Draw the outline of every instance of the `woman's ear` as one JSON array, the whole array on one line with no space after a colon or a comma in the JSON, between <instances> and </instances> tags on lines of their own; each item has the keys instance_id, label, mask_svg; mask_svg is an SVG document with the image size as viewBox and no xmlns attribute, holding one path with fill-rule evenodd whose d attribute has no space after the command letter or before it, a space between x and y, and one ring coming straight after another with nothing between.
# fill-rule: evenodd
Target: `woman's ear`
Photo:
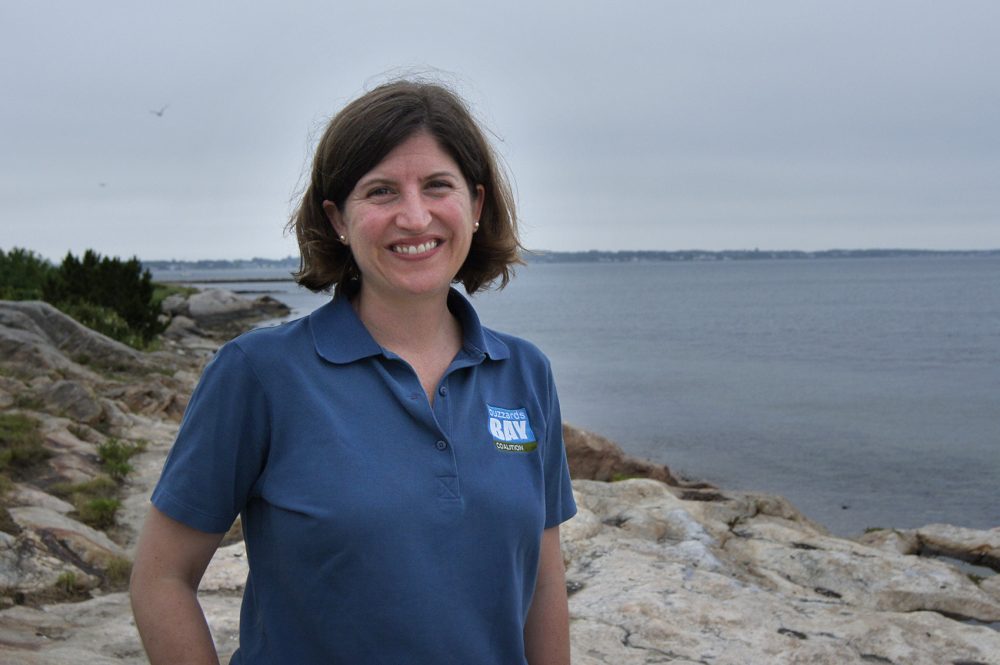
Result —
<instances>
[{"instance_id":1,"label":"woman's ear","mask_svg":"<svg viewBox=\"0 0 1000 665\"><path fill-rule=\"evenodd\" d=\"M328 200L324 200L322 206L325 213L335 232L343 243L347 245L346 234L346 227L341 213L334 202Z\"/></svg>"},{"instance_id":2,"label":"woman's ear","mask_svg":"<svg viewBox=\"0 0 1000 665\"><path fill-rule=\"evenodd\" d=\"M484 205L485 195L485 188L481 183L475 186L475 196L473 202L473 218L476 222L480 220Z\"/></svg>"}]
</instances>

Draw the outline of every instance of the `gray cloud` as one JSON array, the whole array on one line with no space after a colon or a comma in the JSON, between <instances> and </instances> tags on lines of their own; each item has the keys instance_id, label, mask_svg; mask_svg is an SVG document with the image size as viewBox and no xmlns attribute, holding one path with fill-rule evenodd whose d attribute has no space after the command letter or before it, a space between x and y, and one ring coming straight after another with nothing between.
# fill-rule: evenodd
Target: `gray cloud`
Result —
<instances>
[{"instance_id":1,"label":"gray cloud","mask_svg":"<svg viewBox=\"0 0 1000 665\"><path fill-rule=\"evenodd\" d=\"M656 248L1000 247L1000 80L1000 46L994 36L1000 6L992 2L739 2L507 3L447 2L369 6L300 1L277 5L250 0L238 9L188 1L146 6L106 1L21 3L3 10L0 45L5 103L0 106L0 213L3 247L28 246L52 257L86 248L143 258L277 256L294 252L294 244L280 233L312 144L325 118L384 74L431 66L460 88L500 140L498 145L516 178L528 245L555 249ZM161 118L149 112L170 104Z\"/></svg>"}]
</instances>

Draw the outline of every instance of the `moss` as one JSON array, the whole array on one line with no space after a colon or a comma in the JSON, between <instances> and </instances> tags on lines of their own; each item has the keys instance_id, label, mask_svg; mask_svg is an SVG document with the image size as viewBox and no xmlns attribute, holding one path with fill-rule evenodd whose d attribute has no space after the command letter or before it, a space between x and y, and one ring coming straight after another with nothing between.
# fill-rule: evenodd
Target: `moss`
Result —
<instances>
[{"instance_id":1,"label":"moss","mask_svg":"<svg viewBox=\"0 0 1000 665\"><path fill-rule=\"evenodd\" d=\"M38 397L29 393L20 393L14 397L14 406L20 409L36 411L42 411L44 408L44 402Z\"/></svg>"}]
</instances>

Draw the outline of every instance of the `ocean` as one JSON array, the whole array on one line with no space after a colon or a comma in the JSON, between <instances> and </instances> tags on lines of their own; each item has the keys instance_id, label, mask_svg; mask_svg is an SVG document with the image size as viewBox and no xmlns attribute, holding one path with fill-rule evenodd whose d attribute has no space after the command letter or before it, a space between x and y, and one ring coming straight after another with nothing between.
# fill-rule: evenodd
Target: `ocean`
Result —
<instances>
[{"instance_id":1,"label":"ocean","mask_svg":"<svg viewBox=\"0 0 1000 665\"><path fill-rule=\"evenodd\" d=\"M506 290L478 295L472 299L485 325L528 338L545 351L553 363L565 421L611 438L629 453L667 464L678 473L729 488L783 494L808 516L839 535L852 535L874 527L912 528L939 521L981 529L1000 526L1000 257L895 258L686 262L535 264L522 268ZM287 281L214 284L249 294L267 293L287 303L299 317L325 302L328 296L312 294ZM159 279L267 278L274 273L210 273L155 275Z\"/></svg>"}]
</instances>

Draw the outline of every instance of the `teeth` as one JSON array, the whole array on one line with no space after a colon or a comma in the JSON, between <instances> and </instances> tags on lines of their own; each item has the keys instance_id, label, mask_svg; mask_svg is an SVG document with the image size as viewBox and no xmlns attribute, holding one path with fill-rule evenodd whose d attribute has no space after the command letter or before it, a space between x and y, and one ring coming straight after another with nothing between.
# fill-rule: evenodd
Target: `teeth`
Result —
<instances>
[{"instance_id":1,"label":"teeth","mask_svg":"<svg viewBox=\"0 0 1000 665\"><path fill-rule=\"evenodd\" d=\"M392 247L392 250L397 253L413 255L429 251L438 245L438 241L434 240L419 244L420 245L397 245Z\"/></svg>"}]
</instances>

